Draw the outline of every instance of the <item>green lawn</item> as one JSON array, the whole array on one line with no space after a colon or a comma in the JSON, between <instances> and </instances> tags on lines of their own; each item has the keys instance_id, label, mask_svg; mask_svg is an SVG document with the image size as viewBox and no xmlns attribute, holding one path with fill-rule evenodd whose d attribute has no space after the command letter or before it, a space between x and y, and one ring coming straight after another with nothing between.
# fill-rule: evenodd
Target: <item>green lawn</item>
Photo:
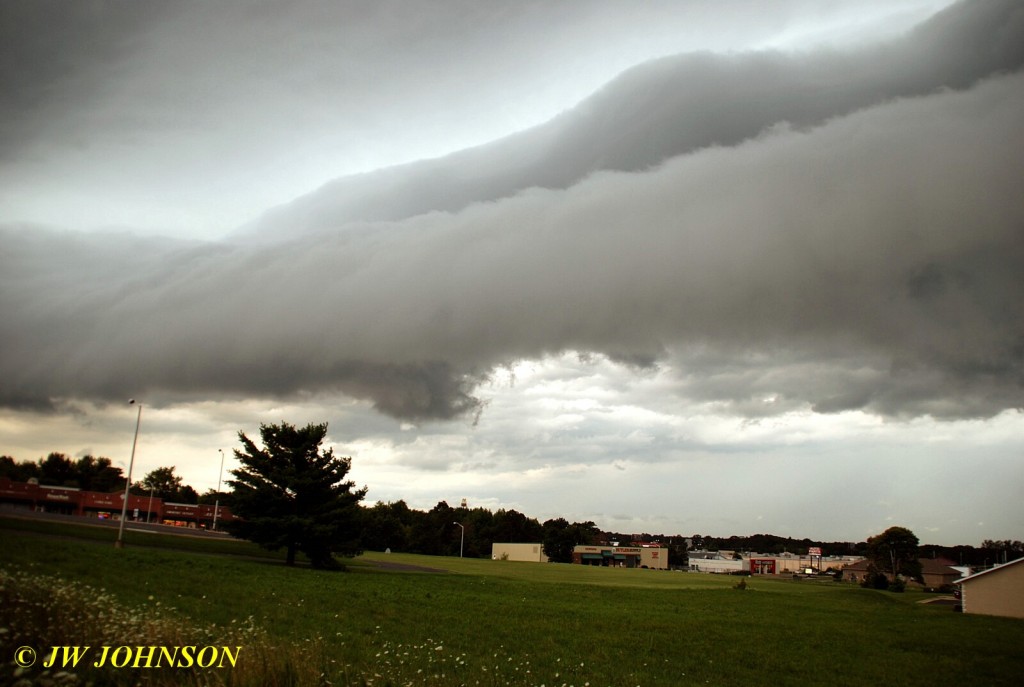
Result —
<instances>
[{"instance_id":1,"label":"green lawn","mask_svg":"<svg viewBox=\"0 0 1024 687\"><path fill-rule=\"evenodd\" d=\"M752 578L746 591L734 589L736 578L684 573L369 553L351 562L347 574L290 568L247 544L136 534L122 551L78 527L33 523L27 533L23 522L0 518L1 567L36 577L54 575L107 591L124 607L158 610L181 626L206 626L211 642L249 620L265 633L260 662L279 660L299 664L290 677L261 680L281 684L316 684L321 672L331 684L543 685L748 685L757 683L853 685L1018 684L1024 672L1024 621L965 615L916 603L924 593L890 594L832 582ZM46 627L34 642L72 643L64 628ZM11 643L15 628L6 608L0 611L1 642ZM97 642L88 635L103 619L86 617L80 624L80 643ZM376 562L443 569L440 573L380 569ZM204 678L227 679L224 673L207 673ZM122 676L104 673L97 684ZM120 643L140 643L126 636Z\"/></svg>"}]
</instances>

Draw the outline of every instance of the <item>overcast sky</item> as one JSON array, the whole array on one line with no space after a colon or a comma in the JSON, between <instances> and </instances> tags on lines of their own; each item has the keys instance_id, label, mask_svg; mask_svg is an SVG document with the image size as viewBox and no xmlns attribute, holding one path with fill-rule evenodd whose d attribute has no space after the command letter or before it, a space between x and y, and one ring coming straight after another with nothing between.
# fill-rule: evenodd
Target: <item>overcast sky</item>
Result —
<instances>
[{"instance_id":1,"label":"overcast sky","mask_svg":"<svg viewBox=\"0 0 1024 687\"><path fill-rule=\"evenodd\" d=\"M23 461L54 451L128 461L136 414L129 397L144 403L134 478L168 464L200 491L216 486L221 455L264 422L329 422L332 446L354 459L352 476L375 500L514 508L542 520L560 515L618 531L717 535L759 533L859 541L894 524L910 527L925 542L951 544L1024 537L1024 193L1024 8L1017 0L842 2L539 2L67 3L0 1L0 451Z\"/></svg>"}]
</instances>

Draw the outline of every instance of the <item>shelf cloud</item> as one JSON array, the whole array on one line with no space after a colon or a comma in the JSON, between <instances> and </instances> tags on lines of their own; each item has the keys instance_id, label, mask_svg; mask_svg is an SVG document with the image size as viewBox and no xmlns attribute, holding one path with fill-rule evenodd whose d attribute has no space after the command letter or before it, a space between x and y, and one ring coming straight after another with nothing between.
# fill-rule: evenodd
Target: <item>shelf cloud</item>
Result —
<instances>
[{"instance_id":1,"label":"shelf cloud","mask_svg":"<svg viewBox=\"0 0 1024 687\"><path fill-rule=\"evenodd\" d=\"M146 391L170 399L334 391L370 401L383 414L414 421L480 414L479 385L503 365L571 351L602 356L639 370L662 366L673 373L673 393L753 417L805 406L822 413L861 409L884 416L987 417L1024 405L1024 129L1024 9L1014 2L958 3L895 42L859 49L678 55L637 66L547 124L479 148L337 181L268 214L221 242L187 241L111 232L85 234L11 223L0 228L0 311L3 315L0 403L12 408L44 408L65 399L113 400Z\"/></svg>"}]
</instances>

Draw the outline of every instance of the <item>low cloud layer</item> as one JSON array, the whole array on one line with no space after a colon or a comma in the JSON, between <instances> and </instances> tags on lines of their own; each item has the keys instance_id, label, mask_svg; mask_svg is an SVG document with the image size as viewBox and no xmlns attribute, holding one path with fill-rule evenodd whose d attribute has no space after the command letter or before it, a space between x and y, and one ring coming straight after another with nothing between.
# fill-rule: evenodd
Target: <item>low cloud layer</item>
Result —
<instances>
[{"instance_id":1,"label":"low cloud layer","mask_svg":"<svg viewBox=\"0 0 1024 687\"><path fill-rule=\"evenodd\" d=\"M0 404L43 408L61 399L119 400L141 394L168 400L333 390L371 401L382 413L418 421L479 413L476 389L500 365L565 352L598 353L640 368L657 365L674 372L674 393L746 416L770 415L805 406L824 413L860 409L888 416L984 417L1024 405L1024 211L1019 185L1024 175L1024 78L1019 69L1024 22L1013 2L955 7L881 57L821 56L679 57L642 68L565 117L544 136L569 170L554 180L534 175L552 166L529 160L494 184L454 183L400 196L411 204L389 217L372 214L390 195L371 185L373 201L347 216L348 202L319 197L349 188L346 181L267 219L278 228L272 241L209 244L109 234L70 234L28 225L0 228L0 311L3 315ZM703 124L680 138L690 102L668 90L664 110L635 123L633 84L659 76L700 87ZM977 44L978 14L1003 11L985 59L934 63L929 41L938 33L955 45ZM505 170L514 140L528 159L538 154L537 133L473 152L481 165L445 161L441 168L471 181L482 170ZM705 74L731 72L747 90L739 103ZM635 150L641 137L653 143L633 161L614 156ZM630 122L619 134L591 123ZM877 88L882 74L891 74L892 88ZM844 78L859 63L864 78ZM827 93L828 76L845 84ZM642 86L647 104L659 88ZM729 114L743 109L735 130Z\"/></svg>"},{"instance_id":2,"label":"low cloud layer","mask_svg":"<svg viewBox=\"0 0 1024 687\"><path fill-rule=\"evenodd\" d=\"M753 0L650 0L640 5L612 0L527 0L508 6L464 0L439 0L411 5L407 0L297 0L285 4L194 0L172 2L31 0L0 3L0 223L27 221L83 230L129 226L133 231L193 238L223 237L271 207L289 201L343 175L446 154L540 124L586 97L620 72L650 59L689 50L740 50L749 46L801 44L820 41L844 45L898 33L951 0L834 0L825 7L815 0L778 0L769 6Z\"/></svg>"},{"instance_id":3,"label":"low cloud layer","mask_svg":"<svg viewBox=\"0 0 1024 687\"><path fill-rule=\"evenodd\" d=\"M687 53L655 60L630 69L576 107L541 126L483 146L429 160L335 180L315 192L272 211L245 229L242 238L271 240L357 222L398 220L433 211L455 212L475 202L498 200L530 187L565 189L599 170L643 171L674 157L712 146L734 146L784 122L794 127L809 127L895 98L927 95L941 89L963 89L990 74L1015 71L1024 65L1024 9L1012 0L980 3L960 3L932 17L904 37L851 50L818 49L805 52Z\"/></svg>"}]
</instances>

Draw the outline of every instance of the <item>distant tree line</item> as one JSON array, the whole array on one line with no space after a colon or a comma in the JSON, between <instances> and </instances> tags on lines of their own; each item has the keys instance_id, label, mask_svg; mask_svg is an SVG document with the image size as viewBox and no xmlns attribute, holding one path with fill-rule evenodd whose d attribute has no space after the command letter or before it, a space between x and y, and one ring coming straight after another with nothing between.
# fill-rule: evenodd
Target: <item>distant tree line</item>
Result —
<instances>
[{"instance_id":1,"label":"distant tree line","mask_svg":"<svg viewBox=\"0 0 1024 687\"><path fill-rule=\"evenodd\" d=\"M387 503L379 502L363 509L362 526L362 541L366 549L382 551L386 550L433 555L459 555L461 549L464 557L490 557L493 543L541 543L545 554L554 562L571 562L573 548L577 545L594 544L602 541L601 533L593 522L571 523L563 518L550 519L542 523L513 509L490 510L483 508L452 507L442 500L427 512L411 509L403 500Z\"/></svg>"},{"instance_id":2,"label":"distant tree line","mask_svg":"<svg viewBox=\"0 0 1024 687\"><path fill-rule=\"evenodd\" d=\"M54 452L36 461L16 461L10 456L0 456L0 476L16 481L26 482L35 479L40 485L78 488L85 491L109 492L124 492L126 478L121 467L114 466L109 458L86 455L76 460L61 453ZM157 468L147 473L143 479L132 483L130 493L138 495L150 495L170 502L191 504L204 503L213 503L217 495L214 489L201 496L175 473L175 466Z\"/></svg>"},{"instance_id":3,"label":"distant tree line","mask_svg":"<svg viewBox=\"0 0 1024 687\"><path fill-rule=\"evenodd\" d=\"M987 567L999 563L1004 563L1024 557L1024 545L1021 541L1001 540L984 540L979 547L960 545L948 547L926 544L919 547L918 552L920 558L944 558L952 561L956 564Z\"/></svg>"},{"instance_id":4,"label":"distant tree line","mask_svg":"<svg viewBox=\"0 0 1024 687\"><path fill-rule=\"evenodd\" d=\"M0 477L6 477L15 481L26 482L34 478L40 484L44 485L80 488L84 490L106 492L125 489L125 478L121 468L113 466L109 458L86 455L76 461L61 453L54 452L36 461L27 461L17 462L10 456L0 456Z\"/></svg>"},{"instance_id":5,"label":"distant tree line","mask_svg":"<svg viewBox=\"0 0 1024 687\"><path fill-rule=\"evenodd\" d=\"M454 507L442 500L428 511L413 510L402 500L363 507L361 528L363 548L367 550L418 553L432 555L459 555L461 530L457 522L465 526L464 557L490 557L492 543L541 542L546 555L554 562L571 562L575 545L609 545L658 544L668 549L670 566L686 567L690 550L730 551L744 553L780 554L785 552L806 556L810 547L820 547L825 555L853 555L871 557L878 543L818 541L765 534L719 538L697 534L691 536L603 531L592 522L570 522L563 518L550 519L542 523L516 510ZM959 564L979 566L1024 557L1024 545L1020 542L986 540L981 547L924 545L916 549L919 558L944 558Z\"/></svg>"},{"instance_id":6,"label":"distant tree line","mask_svg":"<svg viewBox=\"0 0 1024 687\"><path fill-rule=\"evenodd\" d=\"M492 544L541 542L545 554L554 562L570 562L575 545L652 543L667 547L671 566L686 566L688 550L807 554L810 547L821 547L826 555L872 555L872 542L830 542L763 534L723 537L695 534L690 536L643 533L602 532L594 522L571 522L559 517L542 522L515 510L455 507L442 500L428 511L415 510L402 500L369 506L356 504L354 525L359 533L358 549L416 553L431 555L459 555L460 546L465 557L490 557ZM38 460L17 462L11 456L0 456L0 476L17 481L37 480L39 484L80 488L84 490L107 492L123 491L125 484L124 472L107 458L88 455L75 459L56 452ZM153 495L170 502L212 504L219 497L220 505L233 507L234 493L210 490L200 495L176 474L174 466L156 468L131 486L131 494ZM1024 558L1024 542L1012 540L984 540L980 547L924 545L916 547L919 558L944 558L957 564L982 566Z\"/></svg>"},{"instance_id":7,"label":"distant tree line","mask_svg":"<svg viewBox=\"0 0 1024 687\"><path fill-rule=\"evenodd\" d=\"M756 534L745 536L716 537L694 534L690 539L694 550L753 552L772 554L792 553L799 555L807 555L810 547L820 547L826 555L865 555L867 550L867 542L854 543L850 542L817 541L806 538L798 539L768 534Z\"/></svg>"}]
</instances>

